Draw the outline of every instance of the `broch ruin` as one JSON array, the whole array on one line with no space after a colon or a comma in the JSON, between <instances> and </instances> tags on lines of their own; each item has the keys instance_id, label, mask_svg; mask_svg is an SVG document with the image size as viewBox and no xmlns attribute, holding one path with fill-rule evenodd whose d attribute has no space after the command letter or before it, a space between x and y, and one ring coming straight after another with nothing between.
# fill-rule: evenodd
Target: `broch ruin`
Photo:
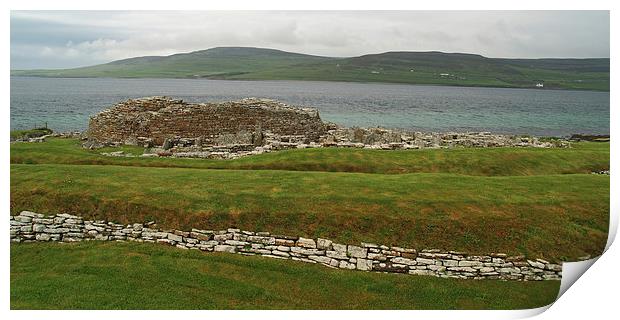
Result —
<instances>
[{"instance_id":1,"label":"broch ruin","mask_svg":"<svg viewBox=\"0 0 620 320\"><path fill-rule=\"evenodd\" d=\"M252 98L218 103L190 103L167 97L150 97L124 101L91 117L84 146L91 149L105 146L136 145L145 147L144 157L158 157L162 156L229 159L277 150L299 148L340 147L392 150L405 149L464 147L564 147L568 145L565 141L541 141L535 137L524 137L492 134L487 132L465 133L427 133L377 128L347 128L322 121L316 109L290 106L273 100ZM111 156L132 156L121 152L102 153Z\"/></svg>"}]
</instances>

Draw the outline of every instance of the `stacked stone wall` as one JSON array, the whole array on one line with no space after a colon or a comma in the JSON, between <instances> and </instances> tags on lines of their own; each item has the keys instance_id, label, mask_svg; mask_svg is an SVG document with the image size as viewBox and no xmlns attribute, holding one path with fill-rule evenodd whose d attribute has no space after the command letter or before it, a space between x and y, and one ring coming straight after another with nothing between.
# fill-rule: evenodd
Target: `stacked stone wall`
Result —
<instances>
[{"instance_id":1,"label":"stacked stone wall","mask_svg":"<svg viewBox=\"0 0 620 320\"><path fill-rule=\"evenodd\" d=\"M328 267L353 270L470 279L537 280L560 280L562 273L562 266L541 259L529 260L522 256L510 256L499 253L484 255L472 255L461 252L433 250L422 250L366 243L355 245L339 244L327 239L313 239L295 236L275 235L268 232L257 232L232 229L216 231L193 229L189 231L158 229L154 223L139 223L124 225L111 222L85 220L80 217L66 214L60 214L49 216L23 210L19 215L10 217L10 237L12 242L69 242L93 240L106 241L130 241L160 243L187 249L199 250L207 252L224 252L251 255L321 264Z\"/></svg>"}]
</instances>

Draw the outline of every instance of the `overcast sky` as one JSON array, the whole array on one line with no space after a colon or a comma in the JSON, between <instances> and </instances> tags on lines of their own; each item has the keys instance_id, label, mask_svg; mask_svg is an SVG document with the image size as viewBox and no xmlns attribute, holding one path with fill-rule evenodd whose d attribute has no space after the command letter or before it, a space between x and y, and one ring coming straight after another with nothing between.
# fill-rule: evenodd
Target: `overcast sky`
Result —
<instances>
[{"instance_id":1,"label":"overcast sky","mask_svg":"<svg viewBox=\"0 0 620 320\"><path fill-rule=\"evenodd\" d=\"M490 57L533 58L548 57L610 57L610 21L608 11L396 11L332 12L218 11L186 12L174 11L11 11L11 69L76 67L97 64L130 57L150 55L166 55L205 49L218 46L247 46L264 47L309 54L340 57L392 51L435 51L475 53Z\"/></svg>"}]
</instances>

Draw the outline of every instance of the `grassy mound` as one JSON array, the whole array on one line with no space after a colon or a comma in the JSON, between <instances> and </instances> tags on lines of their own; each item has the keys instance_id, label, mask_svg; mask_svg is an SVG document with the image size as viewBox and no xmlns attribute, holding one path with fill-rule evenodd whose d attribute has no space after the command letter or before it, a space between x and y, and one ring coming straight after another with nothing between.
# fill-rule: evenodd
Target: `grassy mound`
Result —
<instances>
[{"instance_id":1,"label":"grassy mound","mask_svg":"<svg viewBox=\"0 0 620 320\"><path fill-rule=\"evenodd\" d=\"M474 253L502 252L551 259L572 260L585 255L595 255L601 252L606 242L609 214L609 176L586 174L496 177L468 176L449 174L401 174L397 175L269 170L225 170L135 167L103 165L31 165L13 164L11 168L11 212L29 209L43 213L68 212L88 218L97 218L125 223L155 220L162 226L181 228L225 228L234 226L248 230L262 230L291 235L320 236L348 243L366 241L417 248L435 248L449 250L462 250Z\"/></svg>"},{"instance_id":2,"label":"grassy mound","mask_svg":"<svg viewBox=\"0 0 620 320\"><path fill-rule=\"evenodd\" d=\"M45 128L33 128L35 129L23 130L15 130L10 132L10 136L11 140L14 140L28 138L34 138L39 137L50 134L53 132L51 129Z\"/></svg>"},{"instance_id":3,"label":"grassy mound","mask_svg":"<svg viewBox=\"0 0 620 320\"><path fill-rule=\"evenodd\" d=\"M330 269L320 266L291 261L226 254L206 254L196 251L186 251L161 245L129 243L89 243L69 244L20 244L11 246L10 309L520 309L540 307L553 302L559 290L559 281L511 282L490 280L478 281L435 278L436 277L369 273Z\"/></svg>"},{"instance_id":4,"label":"grassy mound","mask_svg":"<svg viewBox=\"0 0 620 320\"><path fill-rule=\"evenodd\" d=\"M493 175L511 176L520 175L543 175L577 173L587 173L609 169L609 143L574 143L572 148L562 149L510 148L468 148L429 150L410 150L394 151L328 148L283 151L231 160L127 158L107 157L98 153L122 150L128 153L139 155L143 153L143 148L127 146L119 148L108 148L92 151L81 148L79 141L74 139L49 139L43 144L15 143L11 145L10 155L11 163L32 164L74 164L196 168L215 169L280 170L382 173L392 174L405 173L447 173L488 176Z\"/></svg>"}]
</instances>

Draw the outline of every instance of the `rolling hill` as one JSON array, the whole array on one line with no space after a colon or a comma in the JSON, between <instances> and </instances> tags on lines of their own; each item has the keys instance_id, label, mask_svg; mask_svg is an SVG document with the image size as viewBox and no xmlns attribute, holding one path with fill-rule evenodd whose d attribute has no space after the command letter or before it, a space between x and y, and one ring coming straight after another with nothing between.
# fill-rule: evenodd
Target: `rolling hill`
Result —
<instances>
[{"instance_id":1,"label":"rolling hill","mask_svg":"<svg viewBox=\"0 0 620 320\"><path fill-rule=\"evenodd\" d=\"M66 77L170 78L191 78L257 80L303 80L375 82L469 86L532 88L541 83L547 88L609 91L609 59L510 59L490 58L473 54L433 52L390 52L346 58L322 57L270 49L243 47L219 47L204 50L167 56L150 56L131 58L93 66L70 69L48 70L11 70L12 76Z\"/></svg>"}]
</instances>

